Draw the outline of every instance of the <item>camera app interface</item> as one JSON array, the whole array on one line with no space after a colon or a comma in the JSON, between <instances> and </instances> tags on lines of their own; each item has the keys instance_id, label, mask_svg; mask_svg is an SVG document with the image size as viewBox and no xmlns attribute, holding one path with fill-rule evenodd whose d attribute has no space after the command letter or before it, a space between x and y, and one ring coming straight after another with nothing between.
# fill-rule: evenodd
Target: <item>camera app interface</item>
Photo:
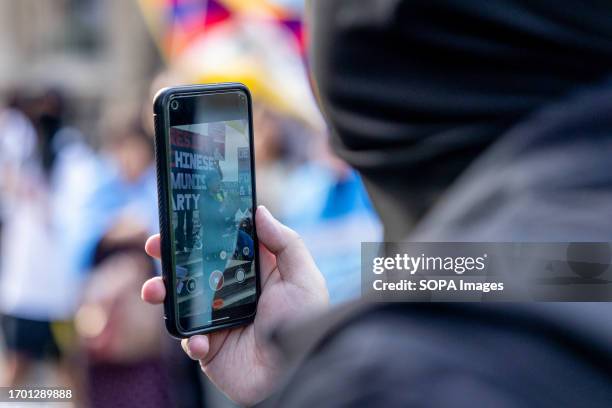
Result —
<instances>
[{"instance_id":1,"label":"camera app interface","mask_svg":"<svg viewBox=\"0 0 612 408\"><path fill-rule=\"evenodd\" d=\"M179 322L183 330L191 330L237 319L252 313L256 298L256 282L254 260L255 252L254 243L252 177L247 99L242 91L174 98L170 103L170 169L171 177L173 244L175 255L175 284Z\"/></svg>"}]
</instances>

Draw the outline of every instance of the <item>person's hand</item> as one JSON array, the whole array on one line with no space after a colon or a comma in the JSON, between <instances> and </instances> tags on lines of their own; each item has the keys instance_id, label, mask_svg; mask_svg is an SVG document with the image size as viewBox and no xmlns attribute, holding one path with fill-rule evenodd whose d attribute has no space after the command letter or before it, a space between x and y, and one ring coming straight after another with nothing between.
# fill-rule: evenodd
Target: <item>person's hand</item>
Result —
<instances>
[{"instance_id":1,"label":"person's hand","mask_svg":"<svg viewBox=\"0 0 612 408\"><path fill-rule=\"evenodd\" d=\"M280 369L276 356L267 343L267 336L272 328L284 322L293 322L328 305L328 294L324 279L299 235L275 219L266 208L259 206L255 217L260 253L261 293L254 322L246 326L221 331L206 335L197 335L182 341L183 350L193 359L198 360L204 372L229 398L242 405L250 405L261 401L272 393L279 377ZM155 277L146 282L142 289L142 298L149 303L157 304L163 302L165 289L161 278ZM148 239L145 248L148 254L160 258L160 239L158 234Z\"/></svg>"}]
</instances>

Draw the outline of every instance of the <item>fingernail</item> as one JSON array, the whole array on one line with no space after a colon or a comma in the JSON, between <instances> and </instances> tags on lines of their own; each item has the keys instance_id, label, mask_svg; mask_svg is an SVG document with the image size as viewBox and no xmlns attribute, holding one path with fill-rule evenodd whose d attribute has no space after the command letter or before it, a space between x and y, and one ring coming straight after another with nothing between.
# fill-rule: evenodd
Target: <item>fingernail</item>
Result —
<instances>
[{"instance_id":1,"label":"fingernail","mask_svg":"<svg viewBox=\"0 0 612 408\"><path fill-rule=\"evenodd\" d=\"M198 336L194 336L190 338L189 339L187 343L187 347L189 351L189 352L192 356L194 352L194 349L197 349L196 342L200 342L203 340Z\"/></svg>"},{"instance_id":2,"label":"fingernail","mask_svg":"<svg viewBox=\"0 0 612 408\"><path fill-rule=\"evenodd\" d=\"M190 337L187 341L187 348L190 354L191 352L192 354L192 343L194 338L192 337Z\"/></svg>"}]
</instances>

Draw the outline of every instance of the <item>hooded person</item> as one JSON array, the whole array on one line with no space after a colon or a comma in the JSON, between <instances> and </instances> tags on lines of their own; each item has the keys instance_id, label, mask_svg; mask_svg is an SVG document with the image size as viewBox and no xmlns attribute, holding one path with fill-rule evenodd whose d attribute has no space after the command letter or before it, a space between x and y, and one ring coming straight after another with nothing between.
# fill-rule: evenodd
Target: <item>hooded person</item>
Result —
<instances>
[{"instance_id":1,"label":"hooded person","mask_svg":"<svg viewBox=\"0 0 612 408\"><path fill-rule=\"evenodd\" d=\"M612 121L607 113L612 102L612 5L600 1L556 3L544 0L530 2L437 0L433 2L380 0L374 1L312 1L312 68L325 115L333 130L333 145L337 153L360 172L384 225L386 241L438 241L523 242L610 241L612 234L612 180L608 157L612 147ZM280 348L291 361L301 361L274 402L279 406L370 406L607 406L612 395L612 379L610 375L612 327L606 320L611 310L609 303L441 304L353 304L279 339Z\"/></svg>"}]
</instances>

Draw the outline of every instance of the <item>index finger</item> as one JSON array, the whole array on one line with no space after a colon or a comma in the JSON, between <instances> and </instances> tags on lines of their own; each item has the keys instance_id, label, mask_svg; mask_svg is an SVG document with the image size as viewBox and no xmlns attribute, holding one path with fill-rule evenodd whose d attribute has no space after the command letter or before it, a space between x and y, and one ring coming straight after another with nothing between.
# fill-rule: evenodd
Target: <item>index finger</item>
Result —
<instances>
[{"instance_id":1,"label":"index finger","mask_svg":"<svg viewBox=\"0 0 612 408\"><path fill-rule=\"evenodd\" d=\"M147 254L154 258L159 259L161 258L161 252L160 235L156 234L150 237L149 237L145 244L145 250Z\"/></svg>"}]
</instances>

